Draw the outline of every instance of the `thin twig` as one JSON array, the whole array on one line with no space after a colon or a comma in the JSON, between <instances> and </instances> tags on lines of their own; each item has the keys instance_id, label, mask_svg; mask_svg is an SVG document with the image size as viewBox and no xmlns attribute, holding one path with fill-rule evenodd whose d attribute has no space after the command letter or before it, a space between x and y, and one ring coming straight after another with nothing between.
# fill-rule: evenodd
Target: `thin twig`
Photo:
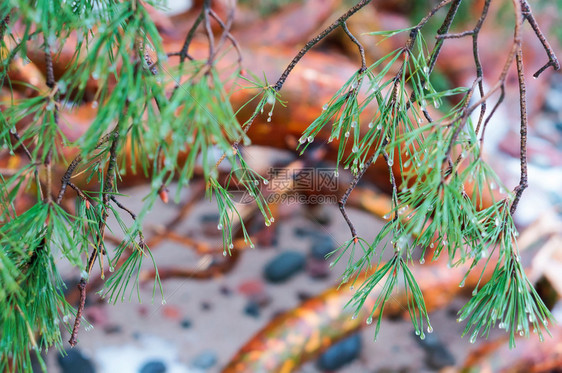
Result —
<instances>
[{"instance_id":1,"label":"thin twig","mask_svg":"<svg viewBox=\"0 0 562 373\"><path fill-rule=\"evenodd\" d=\"M519 49L516 56L516 60L518 80L520 95L520 115L521 119L520 138L520 165L521 169L520 182L514 189L515 196L510 209L511 216L515 213L520 199L523 192L528 186L527 163L527 131L528 123L526 105L526 90L524 74L524 69L521 49Z\"/></svg>"},{"instance_id":2,"label":"thin twig","mask_svg":"<svg viewBox=\"0 0 562 373\"><path fill-rule=\"evenodd\" d=\"M372 1L370 0L362 0L357 4L341 16L329 26L319 34L308 42L298 53L289 64L283 72L278 80L274 86L275 91L280 91L285 81L291 72L298 63L310 49L323 39L335 29L337 28L354 14L361 9L367 5Z\"/></svg>"},{"instance_id":3,"label":"thin twig","mask_svg":"<svg viewBox=\"0 0 562 373\"><path fill-rule=\"evenodd\" d=\"M177 53L171 54L172 55L178 55L180 58L180 63L184 62L186 58L192 59L188 53L189 47L195 35L196 30L199 25L202 21L204 17L204 8L201 12L192 26L187 35L181 50Z\"/></svg>"},{"instance_id":4,"label":"thin twig","mask_svg":"<svg viewBox=\"0 0 562 373\"><path fill-rule=\"evenodd\" d=\"M215 44L214 35L210 23L210 18L211 0L204 0L203 8L204 20L204 24L209 43L209 54L207 62L208 67L213 65L216 52L215 51Z\"/></svg>"},{"instance_id":5,"label":"thin twig","mask_svg":"<svg viewBox=\"0 0 562 373\"><path fill-rule=\"evenodd\" d=\"M69 344L73 347L77 344L77 338L78 332L81 322L82 314L85 306L86 296L86 288L87 280L84 278L82 278L77 286L80 294L80 298L77 310L75 322L71 334L71 336L69 340Z\"/></svg>"},{"instance_id":6,"label":"thin twig","mask_svg":"<svg viewBox=\"0 0 562 373\"><path fill-rule=\"evenodd\" d=\"M342 28L354 44L356 44L359 50L360 55L361 59L361 67L360 71L362 72L366 70L367 66L366 65L365 52L363 47L359 41L356 38L349 30L347 26L347 23L345 21L340 24Z\"/></svg>"},{"instance_id":7,"label":"thin twig","mask_svg":"<svg viewBox=\"0 0 562 373\"><path fill-rule=\"evenodd\" d=\"M221 47L224 42L223 38L227 38L232 44L236 50L238 55L238 63L241 63L242 59L242 53L240 47L238 43L234 37L230 32L234 17L234 6L229 14L229 17L226 24L223 22L213 9L210 9L210 14L213 19L218 23L223 30L223 33L217 45L217 51Z\"/></svg>"},{"instance_id":8,"label":"thin twig","mask_svg":"<svg viewBox=\"0 0 562 373\"><path fill-rule=\"evenodd\" d=\"M540 29L536 21L529 5L526 0L521 0L521 9L523 16L529 23L543 46L548 57L548 62L536 72L536 73L532 75L536 78L545 70L549 67L552 66L554 70L560 70L560 64L550 44Z\"/></svg>"}]
</instances>

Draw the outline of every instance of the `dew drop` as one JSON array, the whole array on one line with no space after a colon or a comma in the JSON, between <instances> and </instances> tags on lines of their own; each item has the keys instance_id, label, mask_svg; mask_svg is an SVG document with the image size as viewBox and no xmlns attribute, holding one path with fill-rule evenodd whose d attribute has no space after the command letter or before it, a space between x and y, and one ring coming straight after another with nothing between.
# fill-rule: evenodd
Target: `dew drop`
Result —
<instances>
[{"instance_id":1,"label":"dew drop","mask_svg":"<svg viewBox=\"0 0 562 373\"><path fill-rule=\"evenodd\" d=\"M426 337L424 333L421 333L420 338L421 340L425 340L425 336Z\"/></svg>"},{"instance_id":2,"label":"dew drop","mask_svg":"<svg viewBox=\"0 0 562 373\"><path fill-rule=\"evenodd\" d=\"M521 330L519 333L520 336L524 336L524 332Z\"/></svg>"},{"instance_id":3,"label":"dew drop","mask_svg":"<svg viewBox=\"0 0 562 373\"><path fill-rule=\"evenodd\" d=\"M229 249L233 249L234 247L233 243L230 243L229 248Z\"/></svg>"},{"instance_id":4,"label":"dew drop","mask_svg":"<svg viewBox=\"0 0 562 373\"><path fill-rule=\"evenodd\" d=\"M110 266L109 269L110 272L114 272L115 268L112 266Z\"/></svg>"},{"instance_id":5,"label":"dew drop","mask_svg":"<svg viewBox=\"0 0 562 373\"><path fill-rule=\"evenodd\" d=\"M334 139L333 135L332 137L331 135L328 140L328 143L331 143Z\"/></svg>"},{"instance_id":6,"label":"dew drop","mask_svg":"<svg viewBox=\"0 0 562 373\"><path fill-rule=\"evenodd\" d=\"M476 340L477 337L475 333L474 335L472 335L470 339L470 343L473 344L477 341Z\"/></svg>"},{"instance_id":7,"label":"dew drop","mask_svg":"<svg viewBox=\"0 0 562 373\"><path fill-rule=\"evenodd\" d=\"M270 182L266 179L264 179L263 182L264 185L268 185L269 183Z\"/></svg>"},{"instance_id":8,"label":"dew drop","mask_svg":"<svg viewBox=\"0 0 562 373\"><path fill-rule=\"evenodd\" d=\"M272 121L272 117L270 115L267 120L267 122L271 122Z\"/></svg>"},{"instance_id":9,"label":"dew drop","mask_svg":"<svg viewBox=\"0 0 562 373\"><path fill-rule=\"evenodd\" d=\"M217 226L217 230L222 230L223 228L222 224L218 224Z\"/></svg>"},{"instance_id":10,"label":"dew drop","mask_svg":"<svg viewBox=\"0 0 562 373\"><path fill-rule=\"evenodd\" d=\"M100 76L99 77L99 73L98 71L94 71L92 74L92 78L95 80L98 80Z\"/></svg>"},{"instance_id":11,"label":"dew drop","mask_svg":"<svg viewBox=\"0 0 562 373\"><path fill-rule=\"evenodd\" d=\"M355 320L357 318L357 314L355 314L350 318L353 320Z\"/></svg>"},{"instance_id":12,"label":"dew drop","mask_svg":"<svg viewBox=\"0 0 562 373\"><path fill-rule=\"evenodd\" d=\"M64 315L62 320L63 320L64 323L68 323L69 321L69 319L68 315Z\"/></svg>"},{"instance_id":13,"label":"dew drop","mask_svg":"<svg viewBox=\"0 0 562 373\"><path fill-rule=\"evenodd\" d=\"M500 223L500 219L497 217L496 216L494 223L496 227L499 227Z\"/></svg>"},{"instance_id":14,"label":"dew drop","mask_svg":"<svg viewBox=\"0 0 562 373\"><path fill-rule=\"evenodd\" d=\"M271 217L270 220L271 224L272 223L275 221L274 217Z\"/></svg>"},{"instance_id":15,"label":"dew drop","mask_svg":"<svg viewBox=\"0 0 562 373\"><path fill-rule=\"evenodd\" d=\"M161 304L163 305L167 304L167 301L164 299L162 299Z\"/></svg>"},{"instance_id":16,"label":"dew drop","mask_svg":"<svg viewBox=\"0 0 562 373\"><path fill-rule=\"evenodd\" d=\"M255 247L255 246L252 242L250 245L251 250L252 249L256 248Z\"/></svg>"},{"instance_id":17,"label":"dew drop","mask_svg":"<svg viewBox=\"0 0 562 373\"><path fill-rule=\"evenodd\" d=\"M392 167L393 165L393 160L391 159L389 159L387 163L388 165L388 166Z\"/></svg>"},{"instance_id":18,"label":"dew drop","mask_svg":"<svg viewBox=\"0 0 562 373\"><path fill-rule=\"evenodd\" d=\"M355 128L357 124L357 122L356 121L352 121L351 124L351 128Z\"/></svg>"},{"instance_id":19,"label":"dew drop","mask_svg":"<svg viewBox=\"0 0 562 373\"><path fill-rule=\"evenodd\" d=\"M420 264L424 264L425 262L425 258L421 257L423 258L420 258L420 262L419 260Z\"/></svg>"},{"instance_id":20,"label":"dew drop","mask_svg":"<svg viewBox=\"0 0 562 373\"><path fill-rule=\"evenodd\" d=\"M328 106L328 104L324 104L322 108L323 111L327 110Z\"/></svg>"},{"instance_id":21,"label":"dew drop","mask_svg":"<svg viewBox=\"0 0 562 373\"><path fill-rule=\"evenodd\" d=\"M431 243L430 246L430 248L434 248L434 243Z\"/></svg>"},{"instance_id":22,"label":"dew drop","mask_svg":"<svg viewBox=\"0 0 562 373\"><path fill-rule=\"evenodd\" d=\"M389 219L390 218L390 214L385 214L383 217L383 219Z\"/></svg>"},{"instance_id":23,"label":"dew drop","mask_svg":"<svg viewBox=\"0 0 562 373\"><path fill-rule=\"evenodd\" d=\"M352 149L353 154L354 153L357 153L358 152L358 148L357 145L354 145Z\"/></svg>"},{"instance_id":24,"label":"dew drop","mask_svg":"<svg viewBox=\"0 0 562 373\"><path fill-rule=\"evenodd\" d=\"M265 221L265 226L269 227L271 224L272 223L268 220Z\"/></svg>"},{"instance_id":25,"label":"dew drop","mask_svg":"<svg viewBox=\"0 0 562 373\"><path fill-rule=\"evenodd\" d=\"M352 291L354 290L354 286L352 285L348 288Z\"/></svg>"},{"instance_id":26,"label":"dew drop","mask_svg":"<svg viewBox=\"0 0 562 373\"><path fill-rule=\"evenodd\" d=\"M418 336L420 335L420 331L419 330L415 330L415 335Z\"/></svg>"},{"instance_id":27,"label":"dew drop","mask_svg":"<svg viewBox=\"0 0 562 373\"><path fill-rule=\"evenodd\" d=\"M435 108L438 109L440 106L440 104L438 100L434 100L434 104L433 102Z\"/></svg>"},{"instance_id":28,"label":"dew drop","mask_svg":"<svg viewBox=\"0 0 562 373\"><path fill-rule=\"evenodd\" d=\"M490 182L489 186L491 190L495 190L496 188L496 184L494 182Z\"/></svg>"},{"instance_id":29,"label":"dew drop","mask_svg":"<svg viewBox=\"0 0 562 373\"><path fill-rule=\"evenodd\" d=\"M368 128L371 129L374 127L374 123L372 122L371 121L368 125Z\"/></svg>"},{"instance_id":30,"label":"dew drop","mask_svg":"<svg viewBox=\"0 0 562 373\"><path fill-rule=\"evenodd\" d=\"M366 320L366 324L369 325L371 325L373 320L371 316L369 316Z\"/></svg>"},{"instance_id":31,"label":"dew drop","mask_svg":"<svg viewBox=\"0 0 562 373\"><path fill-rule=\"evenodd\" d=\"M427 333L432 333L433 331L433 329L431 325L428 325L427 328Z\"/></svg>"},{"instance_id":32,"label":"dew drop","mask_svg":"<svg viewBox=\"0 0 562 373\"><path fill-rule=\"evenodd\" d=\"M225 256L227 256L227 251L225 250L223 250L223 256L227 257Z\"/></svg>"},{"instance_id":33,"label":"dew drop","mask_svg":"<svg viewBox=\"0 0 562 373\"><path fill-rule=\"evenodd\" d=\"M337 177L339 176L339 173L336 169L334 172L334 176Z\"/></svg>"},{"instance_id":34,"label":"dew drop","mask_svg":"<svg viewBox=\"0 0 562 373\"><path fill-rule=\"evenodd\" d=\"M382 130L382 125L380 124L378 124L376 129L379 131Z\"/></svg>"},{"instance_id":35,"label":"dew drop","mask_svg":"<svg viewBox=\"0 0 562 373\"><path fill-rule=\"evenodd\" d=\"M307 140L306 136L303 135L299 140L300 145L301 144L304 144Z\"/></svg>"},{"instance_id":36,"label":"dew drop","mask_svg":"<svg viewBox=\"0 0 562 373\"><path fill-rule=\"evenodd\" d=\"M465 280L464 279L459 283L459 287L461 288L465 286Z\"/></svg>"},{"instance_id":37,"label":"dew drop","mask_svg":"<svg viewBox=\"0 0 562 373\"><path fill-rule=\"evenodd\" d=\"M475 296L477 295L478 291L476 288L472 291L472 295Z\"/></svg>"},{"instance_id":38,"label":"dew drop","mask_svg":"<svg viewBox=\"0 0 562 373\"><path fill-rule=\"evenodd\" d=\"M354 81L351 86L351 89L356 89L357 87L357 81Z\"/></svg>"},{"instance_id":39,"label":"dew drop","mask_svg":"<svg viewBox=\"0 0 562 373\"><path fill-rule=\"evenodd\" d=\"M345 136L347 139L350 135L350 133L348 130L345 134Z\"/></svg>"},{"instance_id":40,"label":"dew drop","mask_svg":"<svg viewBox=\"0 0 562 373\"><path fill-rule=\"evenodd\" d=\"M308 142L311 143L314 141L314 137L313 136L309 136L307 139Z\"/></svg>"}]
</instances>

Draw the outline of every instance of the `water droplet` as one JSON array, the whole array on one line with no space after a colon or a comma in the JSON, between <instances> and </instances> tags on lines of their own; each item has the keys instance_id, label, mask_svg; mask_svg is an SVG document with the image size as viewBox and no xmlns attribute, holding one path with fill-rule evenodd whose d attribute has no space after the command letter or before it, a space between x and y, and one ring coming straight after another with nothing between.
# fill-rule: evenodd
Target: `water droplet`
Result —
<instances>
[{"instance_id":1,"label":"water droplet","mask_svg":"<svg viewBox=\"0 0 562 373\"><path fill-rule=\"evenodd\" d=\"M459 287L462 288L465 286L465 280L464 279L459 283Z\"/></svg>"},{"instance_id":2,"label":"water droplet","mask_svg":"<svg viewBox=\"0 0 562 373\"><path fill-rule=\"evenodd\" d=\"M352 285L348 288L352 291L354 290L354 286Z\"/></svg>"},{"instance_id":3,"label":"water droplet","mask_svg":"<svg viewBox=\"0 0 562 373\"><path fill-rule=\"evenodd\" d=\"M328 104L324 104L322 108L323 111L327 110L328 106Z\"/></svg>"},{"instance_id":4,"label":"water droplet","mask_svg":"<svg viewBox=\"0 0 562 373\"><path fill-rule=\"evenodd\" d=\"M306 136L303 135L299 140L300 145L301 144L304 144L307 140Z\"/></svg>"},{"instance_id":5,"label":"water droplet","mask_svg":"<svg viewBox=\"0 0 562 373\"><path fill-rule=\"evenodd\" d=\"M355 320L357 318L357 314L355 314L350 318L353 320Z\"/></svg>"},{"instance_id":6,"label":"water droplet","mask_svg":"<svg viewBox=\"0 0 562 373\"><path fill-rule=\"evenodd\" d=\"M353 154L354 153L357 153L358 152L358 148L357 145L354 145L352 149Z\"/></svg>"},{"instance_id":7,"label":"water droplet","mask_svg":"<svg viewBox=\"0 0 562 373\"><path fill-rule=\"evenodd\" d=\"M312 143L314 141L314 137L313 136L309 136L307 139L309 143Z\"/></svg>"},{"instance_id":8,"label":"water droplet","mask_svg":"<svg viewBox=\"0 0 562 373\"><path fill-rule=\"evenodd\" d=\"M373 319L372 318L370 315L366 320L366 324L368 325L372 324Z\"/></svg>"},{"instance_id":9,"label":"water droplet","mask_svg":"<svg viewBox=\"0 0 562 373\"><path fill-rule=\"evenodd\" d=\"M423 69L425 75L428 75L429 73L429 68L428 66L424 66Z\"/></svg>"},{"instance_id":10,"label":"water droplet","mask_svg":"<svg viewBox=\"0 0 562 373\"><path fill-rule=\"evenodd\" d=\"M162 299L161 304L163 305L167 304L167 301L164 299Z\"/></svg>"},{"instance_id":11,"label":"water droplet","mask_svg":"<svg viewBox=\"0 0 562 373\"><path fill-rule=\"evenodd\" d=\"M91 107L95 109L96 108L98 107L98 101L93 101L91 105Z\"/></svg>"},{"instance_id":12,"label":"water droplet","mask_svg":"<svg viewBox=\"0 0 562 373\"><path fill-rule=\"evenodd\" d=\"M496 216L494 223L496 227L499 227L500 223L500 219L497 217Z\"/></svg>"},{"instance_id":13,"label":"water droplet","mask_svg":"<svg viewBox=\"0 0 562 373\"><path fill-rule=\"evenodd\" d=\"M92 73L92 77L94 80L98 80L100 76L99 75L99 71L95 71Z\"/></svg>"},{"instance_id":14,"label":"water droplet","mask_svg":"<svg viewBox=\"0 0 562 373\"><path fill-rule=\"evenodd\" d=\"M271 224L272 223L275 221L274 217L271 217L270 220Z\"/></svg>"},{"instance_id":15,"label":"water droplet","mask_svg":"<svg viewBox=\"0 0 562 373\"><path fill-rule=\"evenodd\" d=\"M376 129L379 131L382 130L382 125L380 124L378 124Z\"/></svg>"},{"instance_id":16,"label":"water droplet","mask_svg":"<svg viewBox=\"0 0 562 373\"><path fill-rule=\"evenodd\" d=\"M252 242L250 245L251 250L252 249L256 248L255 247L255 246Z\"/></svg>"},{"instance_id":17,"label":"water droplet","mask_svg":"<svg viewBox=\"0 0 562 373\"><path fill-rule=\"evenodd\" d=\"M489 186L491 190L495 190L496 188L496 184L494 182L490 182Z\"/></svg>"},{"instance_id":18,"label":"water droplet","mask_svg":"<svg viewBox=\"0 0 562 373\"><path fill-rule=\"evenodd\" d=\"M392 167L393 165L393 160L391 159L389 159L387 163L388 165L388 166Z\"/></svg>"},{"instance_id":19,"label":"water droplet","mask_svg":"<svg viewBox=\"0 0 562 373\"><path fill-rule=\"evenodd\" d=\"M331 135L328 140L328 143L331 143L334 139L333 135L332 137Z\"/></svg>"},{"instance_id":20,"label":"water droplet","mask_svg":"<svg viewBox=\"0 0 562 373\"><path fill-rule=\"evenodd\" d=\"M223 228L222 224L218 224L217 226L217 230L222 230Z\"/></svg>"},{"instance_id":21,"label":"water droplet","mask_svg":"<svg viewBox=\"0 0 562 373\"><path fill-rule=\"evenodd\" d=\"M432 333L433 331L433 329L431 325L428 325L427 328L427 333Z\"/></svg>"},{"instance_id":22,"label":"water droplet","mask_svg":"<svg viewBox=\"0 0 562 373\"><path fill-rule=\"evenodd\" d=\"M423 258L420 258L420 262L419 260L420 264L424 264L425 262L425 258L421 257Z\"/></svg>"},{"instance_id":23,"label":"water droplet","mask_svg":"<svg viewBox=\"0 0 562 373\"><path fill-rule=\"evenodd\" d=\"M430 246L430 248L434 248L434 243L431 243Z\"/></svg>"},{"instance_id":24,"label":"water droplet","mask_svg":"<svg viewBox=\"0 0 562 373\"><path fill-rule=\"evenodd\" d=\"M109 269L110 272L114 272L115 268L112 266L110 266Z\"/></svg>"},{"instance_id":25,"label":"water droplet","mask_svg":"<svg viewBox=\"0 0 562 373\"><path fill-rule=\"evenodd\" d=\"M355 128L357 124L357 122L356 121L352 121L351 124L351 128Z\"/></svg>"},{"instance_id":26,"label":"water droplet","mask_svg":"<svg viewBox=\"0 0 562 373\"><path fill-rule=\"evenodd\" d=\"M473 334L470 339L470 343L473 344L476 342L477 335L475 334Z\"/></svg>"},{"instance_id":27,"label":"water droplet","mask_svg":"<svg viewBox=\"0 0 562 373\"><path fill-rule=\"evenodd\" d=\"M272 121L272 117L270 115L267 120L267 122L271 122Z\"/></svg>"},{"instance_id":28,"label":"water droplet","mask_svg":"<svg viewBox=\"0 0 562 373\"><path fill-rule=\"evenodd\" d=\"M372 122L371 121L368 125L368 128L371 129L374 127L374 123Z\"/></svg>"},{"instance_id":29,"label":"water droplet","mask_svg":"<svg viewBox=\"0 0 562 373\"><path fill-rule=\"evenodd\" d=\"M350 135L350 133L348 130L345 134L345 136L347 139Z\"/></svg>"},{"instance_id":30,"label":"water droplet","mask_svg":"<svg viewBox=\"0 0 562 373\"><path fill-rule=\"evenodd\" d=\"M440 102L438 100L434 100L434 103L433 104L436 109L438 109L440 106Z\"/></svg>"},{"instance_id":31,"label":"water droplet","mask_svg":"<svg viewBox=\"0 0 562 373\"><path fill-rule=\"evenodd\" d=\"M472 291L472 295L475 296L476 296L478 292L477 288L476 288Z\"/></svg>"},{"instance_id":32,"label":"water droplet","mask_svg":"<svg viewBox=\"0 0 562 373\"><path fill-rule=\"evenodd\" d=\"M357 81L354 81L351 85L351 89L356 89L357 87Z\"/></svg>"},{"instance_id":33,"label":"water droplet","mask_svg":"<svg viewBox=\"0 0 562 373\"><path fill-rule=\"evenodd\" d=\"M64 323L68 323L69 321L69 317L68 315L64 315L62 320L63 320Z\"/></svg>"},{"instance_id":34,"label":"water droplet","mask_svg":"<svg viewBox=\"0 0 562 373\"><path fill-rule=\"evenodd\" d=\"M425 340L425 336L426 337L424 333L421 333L420 338L421 340Z\"/></svg>"},{"instance_id":35,"label":"water droplet","mask_svg":"<svg viewBox=\"0 0 562 373\"><path fill-rule=\"evenodd\" d=\"M233 249L234 247L233 243L230 243L229 248L229 249Z\"/></svg>"},{"instance_id":36,"label":"water droplet","mask_svg":"<svg viewBox=\"0 0 562 373\"><path fill-rule=\"evenodd\" d=\"M389 219L390 218L390 214L385 214L383 217L383 219Z\"/></svg>"},{"instance_id":37,"label":"water droplet","mask_svg":"<svg viewBox=\"0 0 562 373\"><path fill-rule=\"evenodd\" d=\"M227 256L227 251L225 250L223 250L223 256L227 257L225 256Z\"/></svg>"},{"instance_id":38,"label":"water droplet","mask_svg":"<svg viewBox=\"0 0 562 373\"><path fill-rule=\"evenodd\" d=\"M521 330L519 333L520 336L524 336L524 332Z\"/></svg>"},{"instance_id":39,"label":"water droplet","mask_svg":"<svg viewBox=\"0 0 562 373\"><path fill-rule=\"evenodd\" d=\"M334 176L337 177L339 176L339 173L336 169L334 172Z\"/></svg>"},{"instance_id":40,"label":"water droplet","mask_svg":"<svg viewBox=\"0 0 562 373\"><path fill-rule=\"evenodd\" d=\"M266 179L264 179L263 182L264 185L268 185L269 183L270 182Z\"/></svg>"}]
</instances>

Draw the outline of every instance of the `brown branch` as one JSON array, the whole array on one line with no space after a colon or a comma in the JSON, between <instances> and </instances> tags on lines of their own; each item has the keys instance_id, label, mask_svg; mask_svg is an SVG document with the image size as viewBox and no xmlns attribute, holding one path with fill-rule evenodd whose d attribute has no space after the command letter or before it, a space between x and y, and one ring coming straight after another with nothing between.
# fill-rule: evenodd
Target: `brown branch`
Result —
<instances>
[{"instance_id":1,"label":"brown branch","mask_svg":"<svg viewBox=\"0 0 562 373\"><path fill-rule=\"evenodd\" d=\"M70 340L69 338L69 343L73 348L77 343L77 338L78 332L81 322L82 314L85 306L86 296L86 288L87 280L84 278L82 278L77 286L79 291L80 296L79 303L77 310L75 322L72 330Z\"/></svg>"},{"instance_id":2,"label":"brown branch","mask_svg":"<svg viewBox=\"0 0 562 373\"><path fill-rule=\"evenodd\" d=\"M361 72L365 71L367 67L366 65L365 52L363 47L359 41L356 38L349 30L347 26L347 23L345 21L341 23L341 26L344 31L354 44L356 44L359 50L360 55L361 59L361 67L360 72Z\"/></svg>"},{"instance_id":3,"label":"brown branch","mask_svg":"<svg viewBox=\"0 0 562 373\"><path fill-rule=\"evenodd\" d=\"M221 20L213 9L210 9L210 14L213 19L218 23L223 30L223 33L217 45L217 51L221 47L224 42L224 39L227 38L232 44L236 50L238 55L238 63L241 63L242 59L242 53L240 47L238 43L234 37L230 32L234 17L234 6L229 14L229 17L226 24Z\"/></svg>"},{"instance_id":4,"label":"brown branch","mask_svg":"<svg viewBox=\"0 0 562 373\"><path fill-rule=\"evenodd\" d=\"M209 43L209 56L207 62L208 67L213 65L216 52L215 51L215 44L214 35L210 23L210 18L211 0L204 0L203 10L204 18L204 24Z\"/></svg>"},{"instance_id":5,"label":"brown branch","mask_svg":"<svg viewBox=\"0 0 562 373\"><path fill-rule=\"evenodd\" d=\"M204 17L204 9L203 9L189 31L187 35L181 50L180 52L169 54L169 56L178 55L180 58L180 63L183 63L187 57L190 61L192 59L188 52L189 47L195 35L196 30L202 21Z\"/></svg>"},{"instance_id":6,"label":"brown branch","mask_svg":"<svg viewBox=\"0 0 562 373\"><path fill-rule=\"evenodd\" d=\"M283 72L274 86L275 91L280 91L290 73L298 63L310 49L323 39L334 30L358 11L370 3L372 0L362 0L345 13L319 34L308 42L298 53L289 64Z\"/></svg>"},{"instance_id":7,"label":"brown branch","mask_svg":"<svg viewBox=\"0 0 562 373\"><path fill-rule=\"evenodd\" d=\"M528 179L527 170L527 129L528 123L526 105L526 90L524 74L524 69L521 49L519 49L516 56L517 71L520 96L520 115L521 119L520 138L520 161L521 171L520 182L514 189L515 196L510 209L511 216L515 213L520 199L523 192L528 186L527 179Z\"/></svg>"},{"instance_id":8,"label":"brown branch","mask_svg":"<svg viewBox=\"0 0 562 373\"><path fill-rule=\"evenodd\" d=\"M548 57L548 62L536 72L536 73L532 75L536 78L545 70L549 67L552 66L554 70L560 70L560 64L550 44L540 29L535 19L531 9L527 1L525 0L521 0L521 9L523 16L529 23L543 46Z\"/></svg>"}]
</instances>

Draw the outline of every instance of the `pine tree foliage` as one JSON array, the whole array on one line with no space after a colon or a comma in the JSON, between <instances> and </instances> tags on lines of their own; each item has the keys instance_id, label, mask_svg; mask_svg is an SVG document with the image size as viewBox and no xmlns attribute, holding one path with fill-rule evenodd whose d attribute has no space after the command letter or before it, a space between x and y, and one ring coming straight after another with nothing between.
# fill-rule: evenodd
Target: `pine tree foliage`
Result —
<instances>
[{"instance_id":1,"label":"pine tree foliage","mask_svg":"<svg viewBox=\"0 0 562 373\"><path fill-rule=\"evenodd\" d=\"M14 84L8 74L14 60L28 61L30 50L44 53L47 90L30 85L33 94L23 97L13 94L0 111L0 145L10 153L23 149L29 162L10 175L0 177L0 303L6 305L0 313L0 370L31 371L30 356L52 346L62 348L61 325L71 333L71 345L76 344L89 277L94 266L110 272L102 292L111 302L129 299L138 292L138 274L143 259L153 260L142 231L142 221L159 196L167 199L167 186L174 180L181 186L188 186L200 161L209 199L214 200L221 214L216 226L222 233L225 256L234 248L233 239L239 229L248 246L253 246L230 186L235 183L253 197L268 226L275 220L259 187L268 181L250 168L244 159L243 147L252 143L246 132L258 116L273 117L275 105L284 105L281 88L294 67L313 46L340 26L358 48L363 64L335 94L301 136L298 148L303 153L322 131L339 144L335 174L341 165L355 177L339 206L351 232L351 238L333 254L334 261L348 260L342 282L354 284L366 269L373 273L359 288L348 304L359 309L376 286L382 286L371 315L378 311L376 333L379 329L384 307L396 287L403 286L410 296L408 306L413 325L422 339L432 329L422 294L410 269L414 261L424 262L428 249L434 261L444 255L451 267L471 261L473 270L494 266L491 281L479 285L458 319L467 321L466 333L472 342L496 325L510 333L510 344L515 345L515 335L542 334L552 317L524 273L516 243L518 233L511 217L526 185L526 137L525 86L520 34L524 20L529 23L547 52L548 62L536 75L549 67L560 67L525 0L513 0L515 18L513 45L497 83L486 92L477 51L479 31L488 14L488 0L473 30L458 34L448 34L461 0L443 0L415 25L403 30L371 32L374 41L400 34L408 35L405 45L368 65L362 46L348 29L345 21L370 2L361 0L307 44L296 56L274 85L257 77L242 78L236 65L227 82L215 65L230 44L239 48L229 31L232 19L223 23L206 0L180 51L166 54L161 37L145 6L160 7L159 1L75 0L6 0L0 6L0 83L10 92ZM515 63L517 67L521 97L521 182L511 194L482 157L481 146L486 126L503 98L507 70ZM372 243L359 237L345 210L346 199L369 166L381 156L389 167L393 206L386 223ZM471 86L439 91L432 83L432 73L444 41L464 37L473 38L476 78ZM83 100L90 79L98 85L91 105L98 110L95 118L82 137L72 141L63 133L61 111L75 111ZM128 167L151 180L151 190L138 214L125 207L126 196L119 194L119 178ZM63 284L54 263L60 256L82 272L80 306L75 310L65 301ZM232 81L258 93L248 103L255 111L241 124L230 101ZM197 29L207 30L210 56L198 61L187 53ZM52 68L70 34L76 37L75 53L57 81ZM106 247L105 233L108 217L116 218L124 238L114 251ZM443 9L448 9L434 42L424 39L424 26ZM80 149L69 162L61 182L52 179L52 165L66 162L65 148ZM23 192L36 195L36 203L26 211L16 211L15 204ZM74 212L65 211L60 203L72 188L77 195ZM498 186L503 197L486 208L481 200ZM71 183L74 175L86 175L90 190L84 190ZM211 18L223 28L221 39L215 40L209 30ZM499 91L500 97L491 110L485 108L486 100ZM221 183L219 165L228 164L229 176ZM442 115L433 119L426 107L440 108ZM166 61L178 57L181 63L172 69ZM392 258L383 264L382 255L388 247ZM400 176L393 175L393 166L400 165ZM446 98L458 98L452 107ZM155 289L161 286L156 275Z\"/></svg>"}]
</instances>

